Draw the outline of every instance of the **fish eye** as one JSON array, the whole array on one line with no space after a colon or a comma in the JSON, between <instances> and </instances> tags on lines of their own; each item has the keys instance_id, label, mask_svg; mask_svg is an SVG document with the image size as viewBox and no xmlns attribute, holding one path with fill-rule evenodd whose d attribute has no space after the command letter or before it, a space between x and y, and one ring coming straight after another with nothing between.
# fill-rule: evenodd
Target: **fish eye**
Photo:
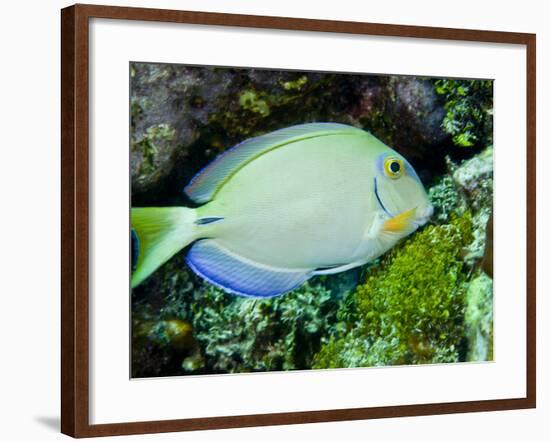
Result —
<instances>
[{"instance_id":1,"label":"fish eye","mask_svg":"<svg viewBox=\"0 0 550 442\"><path fill-rule=\"evenodd\" d=\"M396 179L400 177L403 173L404 169L404 165L402 160L398 158L392 157L388 157L384 162L384 171L387 176L392 179Z\"/></svg>"}]
</instances>

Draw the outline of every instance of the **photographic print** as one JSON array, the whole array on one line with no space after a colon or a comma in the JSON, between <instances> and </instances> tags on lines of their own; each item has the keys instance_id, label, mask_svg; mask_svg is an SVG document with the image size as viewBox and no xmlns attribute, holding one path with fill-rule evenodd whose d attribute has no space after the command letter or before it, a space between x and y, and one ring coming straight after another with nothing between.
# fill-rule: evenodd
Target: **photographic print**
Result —
<instances>
[{"instance_id":1,"label":"photographic print","mask_svg":"<svg viewBox=\"0 0 550 442\"><path fill-rule=\"evenodd\" d=\"M484 79L437 78L396 75L324 72L132 62L130 66L130 154L131 206L129 234L131 247L131 374L132 378L392 366L493 360L492 216L493 190L493 80Z\"/></svg>"}]
</instances>

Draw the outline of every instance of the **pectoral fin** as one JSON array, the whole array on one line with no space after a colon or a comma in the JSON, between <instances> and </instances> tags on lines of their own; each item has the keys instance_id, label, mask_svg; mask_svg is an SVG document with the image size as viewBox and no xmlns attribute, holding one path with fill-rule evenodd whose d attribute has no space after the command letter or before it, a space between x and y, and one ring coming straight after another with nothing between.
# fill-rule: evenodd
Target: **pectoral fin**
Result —
<instances>
[{"instance_id":1,"label":"pectoral fin","mask_svg":"<svg viewBox=\"0 0 550 442\"><path fill-rule=\"evenodd\" d=\"M361 261L362 262L355 262L348 264L337 266L325 268L321 268L317 269L313 272L313 275L329 275L339 273L359 266L365 263Z\"/></svg>"},{"instance_id":2,"label":"pectoral fin","mask_svg":"<svg viewBox=\"0 0 550 442\"><path fill-rule=\"evenodd\" d=\"M410 230L414 227L413 221L416 213L416 208L404 212L385 221L381 229L386 232L398 233L403 232Z\"/></svg>"}]
</instances>

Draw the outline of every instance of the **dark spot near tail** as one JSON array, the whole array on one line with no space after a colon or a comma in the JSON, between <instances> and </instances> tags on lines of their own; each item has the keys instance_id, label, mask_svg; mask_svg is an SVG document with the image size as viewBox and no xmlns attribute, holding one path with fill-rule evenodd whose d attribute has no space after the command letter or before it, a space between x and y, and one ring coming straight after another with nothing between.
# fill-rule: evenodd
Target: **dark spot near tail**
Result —
<instances>
[{"instance_id":1,"label":"dark spot near tail","mask_svg":"<svg viewBox=\"0 0 550 442\"><path fill-rule=\"evenodd\" d=\"M196 225L205 225L221 221L225 218L222 217L206 217L198 219L195 222Z\"/></svg>"}]
</instances>

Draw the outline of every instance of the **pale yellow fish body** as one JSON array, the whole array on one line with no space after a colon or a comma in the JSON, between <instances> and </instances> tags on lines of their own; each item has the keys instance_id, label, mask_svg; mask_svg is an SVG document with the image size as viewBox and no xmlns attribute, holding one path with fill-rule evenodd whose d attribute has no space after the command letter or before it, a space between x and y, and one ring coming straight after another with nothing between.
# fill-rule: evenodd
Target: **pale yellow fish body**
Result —
<instances>
[{"instance_id":1,"label":"pale yellow fish body","mask_svg":"<svg viewBox=\"0 0 550 442\"><path fill-rule=\"evenodd\" d=\"M287 145L269 152L239 170L219 191L212 202L199 209L199 216L224 216L224 222L205 226L206 234L216 238L221 245L251 260L276 267L309 269L350 263L368 255L366 240L369 229L378 211L373 189L373 172L375 156L382 152L382 148L365 149L363 137L350 137L343 134L325 138L323 145L315 138Z\"/></svg>"},{"instance_id":2,"label":"pale yellow fish body","mask_svg":"<svg viewBox=\"0 0 550 442\"><path fill-rule=\"evenodd\" d=\"M188 263L194 271L209 281L231 292L248 296L275 296L296 287L315 274L334 273L363 264L379 256L426 221L432 212L425 190L413 169L403 157L367 132L348 126L333 124L313 124L293 127L245 142L207 167L185 188L188 195L203 205L196 209L182 209L170 216L175 216L171 242L179 241L184 245L195 242L188 255Z\"/></svg>"}]
</instances>

